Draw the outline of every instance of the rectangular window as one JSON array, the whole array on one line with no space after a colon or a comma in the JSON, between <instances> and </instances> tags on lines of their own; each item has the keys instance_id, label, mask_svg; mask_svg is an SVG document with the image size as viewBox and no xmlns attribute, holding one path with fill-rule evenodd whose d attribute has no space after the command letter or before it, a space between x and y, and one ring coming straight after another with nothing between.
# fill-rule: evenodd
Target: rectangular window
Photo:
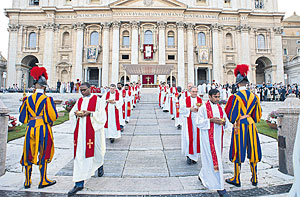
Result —
<instances>
[{"instance_id":1,"label":"rectangular window","mask_svg":"<svg viewBox=\"0 0 300 197\"><path fill-rule=\"evenodd\" d=\"M263 9L264 7L264 0L255 0L254 4L255 2L255 8L258 9Z\"/></svg>"},{"instance_id":2,"label":"rectangular window","mask_svg":"<svg viewBox=\"0 0 300 197\"><path fill-rule=\"evenodd\" d=\"M298 55L300 55L300 48L297 49Z\"/></svg>"},{"instance_id":3,"label":"rectangular window","mask_svg":"<svg viewBox=\"0 0 300 197\"><path fill-rule=\"evenodd\" d=\"M175 60L175 55L168 55L168 60Z\"/></svg>"},{"instance_id":4,"label":"rectangular window","mask_svg":"<svg viewBox=\"0 0 300 197\"><path fill-rule=\"evenodd\" d=\"M129 36L123 36L123 39L122 44L124 48L129 48Z\"/></svg>"},{"instance_id":5,"label":"rectangular window","mask_svg":"<svg viewBox=\"0 0 300 197\"><path fill-rule=\"evenodd\" d=\"M284 48L283 51L284 55L288 55L288 52L286 48Z\"/></svg>"},{"instance_id":6,"label":"rectangular window","mask_svg":"<svg viewBox=\"0 0 300 197\"><path fill-rule=\"evenodd\" d=\"M39 0L30 0L29 3L29 5L39 5Z\"/></svg>"},{"instance_id":7,"label":"rectangular window","mask_svg":"<svg viewBox=\"0 0 300 197\"><path fill-rule=\"evenodd\" d=\"M299 36L300 34L299 32L296 32L296 36Z\"/></svg>"},{"instance_id":8,"label":"rectangular window","mask_svg":"<svg viewBox=\"0 0 300 197\"><path fill-rule=\"evenodd\" d=\"M174 47L175 46L174 37L175 36L168 36L168 47Z\"/></svg>"},{"instance_id":9,"label":"rectangular window","mask_svg":"<svg viewBox=\"0 0 300 197\"><path fill-rule=\"evenodd\" d=\"M122 59L125 60L129 60L129 55L122 55Z\"/></svg>"},{"instance_id":10,"label":"rectangular window","mask_svg":"<svg viewBox=\"0 0 300 197\"><path fill-rule=\"evenodd\" d=\"M300 44L300 40L297 40L297 44Z\"/></svg>"},{"instance_id":11,"label":"rectangular window","mask_svg":"<svg viewBox=\"0 0 300 197\"><path fill-rule=\"evenodd\" d=\"M229 0L224 0L224 7L230 7L230 5L231 1Z\"/></svg>"}]
</instances>

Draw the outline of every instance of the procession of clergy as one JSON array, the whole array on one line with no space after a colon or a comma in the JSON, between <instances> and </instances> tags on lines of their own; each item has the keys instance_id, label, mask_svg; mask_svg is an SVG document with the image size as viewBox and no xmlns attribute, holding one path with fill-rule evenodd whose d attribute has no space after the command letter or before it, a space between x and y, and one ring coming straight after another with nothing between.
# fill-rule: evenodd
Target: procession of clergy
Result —
<instances>
[{"instance_id":1,"label":"procession of clergy","mask_svg":"<svg viewBox=\"0 0 300 197\"><path fill-rule=\"evenodd\" d=\"M257 164L261 159L262 154L257 130L255 123L259 122L262 115L259 98L245 88L249 82L247 76L249 65L237 65L235 71L236 81L239 91L235 94L230 96L224 110L219 104L220 92L216 89L209 89L209 100L204 104L198 94L197 87L189 83L186 91L182 91L181 87L175 87L175 83L170 89L166 83L159 85L159 105L165 112L170 112L170 118L175 120L175 125L182 133L182 151L189 166L196 163L201 156L202 167L198 177L200 181L206 188L217 191L220 196L229 196L224 187L222 159L224 129L228 128L230 123L234 124L229 154L229 158L234 164L234 176L225 181L240 188L241 184L240 177L241 163L245 161L246 153L249 160L252 174L251 182L253 186L257 186ZM84 188L84 182L96 173L99 178L104 175L103 165L106 148L105 137L113 144L116 138L120 138L126 122L128 123L133 109L141 97L141 87L139 83L126 84L123 88L121 83L110 85L110 91L106 92L101 98L96 95L91 94L91 85L85 81L80 87L81 98L76 103L70 112L71 130L74 134L74 161L73 174L74 188L67 193L70 197ZM30 188L31 182L32 164L39 165L41 176L39 188L49 187L57 182L47 178L47 164L51 162L54 152L53 136L51 127L58 115L52 98L45 95L48 76L44 67L34 67L31 72L35 82L36 92L28 97L24 98L20 111L20 122L27 124L21 165L25 167L25 188Z\"/></svg>"}]
</instances>

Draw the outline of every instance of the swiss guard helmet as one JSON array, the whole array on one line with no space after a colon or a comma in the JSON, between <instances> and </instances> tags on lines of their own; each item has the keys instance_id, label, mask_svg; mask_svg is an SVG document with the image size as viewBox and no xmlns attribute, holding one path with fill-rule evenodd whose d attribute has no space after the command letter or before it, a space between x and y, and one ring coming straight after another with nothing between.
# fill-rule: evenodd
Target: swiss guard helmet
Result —
<instances>
[{"instance_id":1,"label":"swiss guard helmet","mask_svg":"<svg viewBox=\"0 0 300 197\"><path fill-rule=\"evenodd\" d=\"M41 85L41 86L45 87L49 86L47 84L48 76L46 68L44 67L42 67L36 66L32 68L30 74L34 79L34 85L37 84Z\"/></svg>"},{"instance_id":2,"label":"swiss guard helmet","mask_svg":"<svg viewBox=\"0 0 300 197\"><path fill-rule=\"evenodd\" d=\"M238 64L234 70L234 72L236 79L236 84L238 84L242 82L242 81L249 82L248 77L247 79L247 74L249 70L249 66L245 64L240 64L239 66Z\"/></svg>"}]
</instances>

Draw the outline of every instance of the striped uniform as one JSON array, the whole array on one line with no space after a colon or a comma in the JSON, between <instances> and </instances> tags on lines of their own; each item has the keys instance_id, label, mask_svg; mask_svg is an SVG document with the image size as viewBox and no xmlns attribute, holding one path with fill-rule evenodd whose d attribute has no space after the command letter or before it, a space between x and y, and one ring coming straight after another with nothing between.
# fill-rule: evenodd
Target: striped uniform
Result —
<instances>
[{"instance_id":1,"label":"striped uniform","mask_svg":"<svg viewBox=\"0 0 300 197\"><path fill-rule=\"evenodd\" d=\"M39 165L41 176L40 186L46 185L52 182L47 178L46 174L47 168L47 163L50 163L53 157L54 153L54 147L53 136L51 127L58 116L55 107L53 99L50 97L48 97L41 93L35 93L30 96L24 99L19 111L20 112L19 121L27 125L26 130L23 150L23 154L20 162L22 166L25 166L25 174L26 178L24 186L31 186L31 180L32 164ZM32 119L35 117L40 117L40 119Z\"/></svg>"},{"instance_id":2,"label":"striped uniform","mask_svg":"<svg viewBox=\"0 0 300 197\"><path fill-rule=\"evenodd\" d=\"M242 87L240 91L230 97L225 108L226 113L230 122L235 124L232 133L232 135L229 156L230 160L235 163L235 173L233 178L228 180L236 184L240 184L240 171L241 163L245 162L246 152L250 163L252 174L251 182L257 184L257 163L261 161L262 155L260 143L257 129L255 123L258 123L260 121L262 114L259 98L254 94Z\"/></svg>"}]
</instances>

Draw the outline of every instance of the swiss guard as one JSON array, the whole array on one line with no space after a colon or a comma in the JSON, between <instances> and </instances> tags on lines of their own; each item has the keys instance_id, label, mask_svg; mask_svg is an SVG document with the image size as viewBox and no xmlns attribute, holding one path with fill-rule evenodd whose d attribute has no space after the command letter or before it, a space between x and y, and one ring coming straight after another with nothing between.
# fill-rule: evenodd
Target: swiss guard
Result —
<instances>
[{"instance_id":1,"label":"swiss guard","mask_svg":"<svg viewBox=\"0 0 300 197\"><path fill-rule=\"evenodd\" d=\"M32 182L31 180L32 168L32 164L39 165L41 179L38 188L42 188L50 186L55 184L57 182L51 180L47 178L47 166L51 161L53 157L54 153L54 146L53 135L51 127L58 117L56 109L54 103L53 98L49 97L45 95L45 91L47 86L47 82L48 76L45 68L36 66L32 68L30 74L34 79L34 83L36 91L31 96L23 98L23 102L19 110L20 114L19 121L25 124L27 124L23 149L23 154L20 162L23 167L25 167L25 181L24 185L25 189L30 188Z\"/></svg>"},{"instance_id":2,"label":"swiss guard","mask_svg":"<svg viewBox=\"0 0 300 197\"><path fill-rule=\"evenodd\" d=\"M251 169L252 175L251 181L253 186L256 186L258 182L257 177L257 163L261 161L262 155L260 143L257 129L255 123L258 123L260 121L262 114L259 98L248 90L247 91L246 86L249 82L247 77L247 73L249 69L248 65L243 64L237 66L234 71L236 78L236 83L240 90L235 94L230 96L230 97L225 108L226 113L230 122L234 125L232 133L229 155L230 160L234 163L234 175L232 178L226 179L227 183L240 187L241 185L240 177L241 163L245 162L246 152L249 160Z\"/></svg>"}]
</instances>

